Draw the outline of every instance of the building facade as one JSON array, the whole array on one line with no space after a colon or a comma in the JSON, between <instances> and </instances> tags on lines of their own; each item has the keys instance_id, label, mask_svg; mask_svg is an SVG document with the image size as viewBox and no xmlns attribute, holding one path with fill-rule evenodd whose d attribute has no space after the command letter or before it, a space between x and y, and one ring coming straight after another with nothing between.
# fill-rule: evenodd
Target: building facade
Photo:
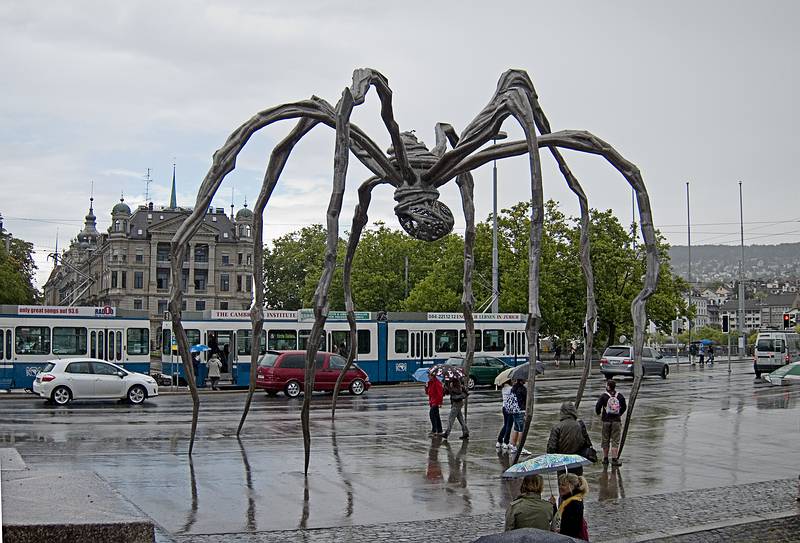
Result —
<instances>
[{"instance_id":1,"label":"building facade","mask_svg":"<svg viewBox=\"0 0 800 543\"><path fill-rule=\"evenodd\" d=\"M187 219L192 210L176 206L173 198L170 206L157 209L151 204L140 206L132 211L122 199L111 209L111 225L105 233L98 232L92 202L86 216L84 228L60 256L44 288L45 305L110 306L123 309L143 311L150 315L153 341L159 337L161 322L168 307L169 289L173 281L180 280L184 295L184 309L193 311L248 309L252 301L253 241L253 214L246 206L238 211L234 219L226 215L223 208L208 208L200 228L190 241L187 261L183 263L181 277L171 277L170 243L179 226Z\"/></svg>"}]
</instances>

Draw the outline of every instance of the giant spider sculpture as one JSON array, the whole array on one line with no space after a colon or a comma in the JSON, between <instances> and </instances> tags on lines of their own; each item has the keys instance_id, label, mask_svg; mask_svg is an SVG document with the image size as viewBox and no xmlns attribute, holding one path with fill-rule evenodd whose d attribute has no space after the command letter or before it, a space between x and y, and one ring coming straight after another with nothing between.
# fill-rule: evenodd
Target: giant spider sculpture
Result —
<instances>
[{"instance_id":1,"label":"giant spider sculpture","mask_svg":"<svg viewBox=\"0 0 800 543\"><path fill-rule=\"evenodd\" d=\"M339 219L351 151L374 175L361 184L344 262L344 291L350 331L350 352L335 387L332 411L335 415L336 397L344 375L355 357L352 346L356 344L356 328L350 279L354 255L364 226L373 189L382 184L394 186L395 212L405 232L416 238L431 242L451 232L454 222L451 210L438 200L438 188L455 178L460 191L466 222L462 303L467 334L466 373L473 360L474 334L472 280L475 228L472 170L493 160L525 154L529 156L532 211L530 228L527 337L529 353L535 354L540 323L539 294L540 254L544 207L539 147L548 147L568 185L579 199L581 214L580 255L587 291L585 367L575 401L581 401L590 367L594 325L597 317L589 245L589 209L586 195L558 149L563 148L600 155L621 173L636 193L646 253L647 269L643 287L631 305L634 327L634 381L620 451L624 443L642 377L641 356L646 321L645 304L657 286L658 260L649 198L639 170L603 140L585 131L552 132L527 72L511 69L501 76L492 99L459 136L448 123L435 125L436 146L429 150L412 133L401 132L393 116L392 95L386 77L373 69L356 69L351 86L345 88L335 107L315 96L307 100L285 104L261 111L235 130L214 156L212 165L201 185L193 212L176 233L171 244L172 276L178 277L191 238L200 226L205 212L226 175L235 168L236 158L253 133L279 120L298 119L292 131L273 149L254 210L254 284L263 285L263 212L295 144L319 123L335 129L333 186L327 210L327 239L323 271L313 297L314 323L309 339L305 365L305 391L301 417L305 452L305 470L307 474L310 455L309 409L315 379L313 362L329 309L328 294L336 262ZM392 141L387 155L349 119L354 107L364 102L369 89L374 86L381 103L381 116ZM193 400L190 455L194 444L199 404L187 338L181 323L182 290L176 280L171 286L170 303L173 327ZM519 122L526 139L479 148L492 141L508 117ZM264 291L258 286L251 315L253 337L259 337L263 328ZM258 352L251 350L250 387L237 435L241 432L253 396ZM530 364L530 394L522 439L524 444L531 424L535 383L534 364Z\"/></svg>"}]
</instances>

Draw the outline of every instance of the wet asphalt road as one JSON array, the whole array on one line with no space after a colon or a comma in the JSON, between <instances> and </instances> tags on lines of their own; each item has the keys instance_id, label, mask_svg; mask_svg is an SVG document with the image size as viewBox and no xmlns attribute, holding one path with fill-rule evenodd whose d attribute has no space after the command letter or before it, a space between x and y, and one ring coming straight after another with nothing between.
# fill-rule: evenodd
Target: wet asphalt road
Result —
<instances>
[{"instance_id":1,"label":"wet asphalt road","mask_svg":"<svg viewBox=\"0 0 800 543\"><path fill-rule=\"evenodd\" d=\"M315 394L312 415L312 455L308 483L304 483L302 438L299 423L301 401L257 394L241 442L234 437L246 395L239 393L202 394L198 439L191 462L187 455L191 402L187 395L164 395L136 407L113 403L78 403L60 409L33 398L3 398L0 403L0 446L15 446L32 469L93 469L169 534L230 533L355 525L452 517L459 514L501 513L518 489L498 477L510 460L493 447L501 423L499 392L487 388L471 395L469 421L471 440L461 443L455 430L450 442L428 438L427 402L421 386L374 388L361 397L341 396L335 425L330 422L330 395ZM669 379L649 378L644 381L624 455L624 466L617 471L591 465L585 472L591 488L590 501L638 496L796 477L800 466L800 386L775 387L754 378L750 363L736 363L730 376L724 363L709 367L674 367ZM574 394L578 380L538 381L534 426L526 448L542 454L561 401ZM600 423L593 413L594 399L604 390L602 377L593 375L580 411L599 450ZM627 398L632 381L622 380L618 388Z\"/></svg>"}]
</instances>

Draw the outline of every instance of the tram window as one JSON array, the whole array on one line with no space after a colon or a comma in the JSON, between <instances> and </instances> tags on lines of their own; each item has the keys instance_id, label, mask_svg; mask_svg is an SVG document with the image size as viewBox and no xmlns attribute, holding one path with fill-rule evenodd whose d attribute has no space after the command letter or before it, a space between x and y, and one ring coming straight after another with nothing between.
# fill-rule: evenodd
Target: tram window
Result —
<instances>
[{"instance_id":1,"label":"tram window","mask_svg":"<svg viewBox=\"0 0 800 543\"><path fill-rule=\"evenodd\" d=\"M499 352L505 350L505 339L503 330L499 329L491 329L487 330L484 330L483 335L484 347L484 351Z\"/></svg>"},{"instance_id":2,"label":"tram window","mask_svg":"<svg viewBox=\"0 0 800 543\"><path fill-rule=\"evenodd\" d=\"M237 355L250 355L252 344L251 338L252 330L239 330L237 333ZM261 335L260 348L259 350L262 355L266 353L266 332L262 330Z\"/></svg>"},{"instance_id":3,"label":"tram window","mask_svg":"<svg viewBox=\"0 0 800 543\"><path fill-rule=\"evenodd\" d=\"M170 355L171 337L171 330L165 329L162 332L162 355Z\"/></svg>"},{"instance_id":4,"label":"tram window","mask_svg":"<svg viewBox=\"0 0 800 543\"><path fill-rule=\"evenodd\" d=\"M408 353L409 349L409 330L395 330L394 341L394 353Z\"/></svg>"},{"instance_id":5,"label":"tram window","mask_svg":"<svg viewBox=\"0 0 800 543\"><path fill-rule=\"evenodd\" d=\"M149 354L149 329L145 328L129 328L127 331L127 355L145 355Z\"/></svg>"},{"instance_id":6,"label":"tram window","mask_svg":"<svg viewBox=\"0 0 800 543\"><path fill-rule=\"evenodd\" d=\"M89 355L92 359L97 357L97 332L93 330L90 334L90 350Z\"/></svg>"},{"instance_id":7,"label":"tram window","mask_svg":"<svg viewBox=\"0 0 800 543\"><path fill-rule=\"evenodd\" d=\"M12 360L12 334L11 330L6 330L5 351L5 355L7 360Z\"/></svg>"},{"instance_id":8,"label":"tram window","mask_svg":"<svg viewBox=\"0 0 800 543\"><path fill-rule=\"evenodd\" d=\"M332 331L331 334L331 340L330 351L340 353L338 354L345 355L349 350L349 331Z\"/></svg>"},{"instance_id":9,"label":"tram window","mask_svg":"<svg viewBox=\"0 0 800 543\"><path fill-rule=\"evenodd\" d=\"M300 330L298 334L298 349L303 350L307 349L309 337L310 337L311 331L309 328L304 330ZM318 347L318 351L325 351L326 347L326 341L325 334L321 334L319 343Z\"/></svg>"},{"instance_id":10,"label":"tram window","mask_svg":"<svg viewBox=\"0 0 800 543\"><path fill-rule=\"evenodd\" d=\"M49 327L16 327L16 354L21 355L35 355L50 354L50 331Z\"/></svg>"},{"instance_id":11,"label":"tram window","mask_svg":"<svg viewBox=\"0 0 800 543\"><path fill-rule=\"evenodd\" d=\"M200 336L200 329L188 329L185 330L189 347L191 347L195 345L199 345L201 343Z\"/></svg>"},{"instance_id":12,"label":"tram window","mask_svg":"<svg viewBox=\"0 0 800 543\"><path fill-rule=\"evenodd\" d=\"M105 350L105 331L98 331L98 349L97 358L103 359L106 357Z\"/></svg>"},{"instance_id":13,"label":"tram window","mask_svg":"<svg viewBox=\"0 0 800 543\"><path fill-rule=\"evenodd\" d=\"M467 335L466 330L460 330L460 352L467 352ZM482 336L480 330L475 330L475 340L474 351L478 352L482 351L481 344L482 346Z\"/></svg>"},{"instance_id":14,"label":"tram window","mask_svg":"<svg viewBox=\"0 0 800 543\"><path fill-rule=\"evenodd\" d=\"M52 350L53 354L70 355L85 355L87 351L87 338L88 332L86 328L78 327L54 327L52 337Z\"/></svg>"},{"instance_id":15,"label":"tram window","mask_svg":"<svg viewBox=\"0 0 800 543\"><path fill-rule=\"evenodd\" d=\"M458 330L435 330L436 352L445 353L457 352L458 346Z\"/></svg>"},{"instance_id":16,"label":"tram window","mask_svg":"<svg viewBox=\"0 0 800 543\"><path fill-rule=\"evenodd\" d=\"M1 361L4 357L4 347L5 343L4 336L4 331L0 329L0 359Z\"/></svg>"},{"instance_id":17,"label":"tram window","mask_svg":"<svg viewBox=\"0 0 800 543\"><path fill-rule=\"evenodd\" d=\"M108 346L107 357L102 357L107 360L109 359L113 359L115 348L115 335L113 331L108 334L108 338L107 345Z\"/></svg>"},{"instance_id":18,"label":"tram window","mask_svg":"<svg viewBox=\"0 0 800 543\"><path fill-rule=\"evenodd\" d=\"M357 354L366 354L370 352L371 348L371 334L369 330L357 330Z\"/></svg>"},{"instance_id":19,"label":"tram window","mask_svg":"<svg viewBox=\"0 0 800 543\"><path fill-rule=\"evenodd\" d=\"M116 360L121 361L123 357L122 356L123 341L122 340L122 332L117 330L116 335Z\"/></svg>"},{"instance_id":20,"label":"tram window","mask_svg":"<svg viewBox=\"0 0 800 543\"><path fill-rule=\"evenodd\" d=\"M268 333L268 349L273 350L293 350L297 348L297 332L294 330L270 330Z\"/></svg>"}]
</instances>

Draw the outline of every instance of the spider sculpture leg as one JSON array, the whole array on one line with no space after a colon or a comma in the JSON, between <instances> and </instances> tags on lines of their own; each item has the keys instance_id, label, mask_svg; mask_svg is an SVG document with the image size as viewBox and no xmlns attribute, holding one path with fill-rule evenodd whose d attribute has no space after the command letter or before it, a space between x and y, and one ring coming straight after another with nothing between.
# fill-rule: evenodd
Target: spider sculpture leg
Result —
<instances>
[{"instance_id":1,"label":"spider sculpture leg","mask_svg":"<svg viewBox=\"0 0 800 543\"><path fill-rule=\"evenodd\" d=\"M251 345L251 362L249 375L250 379L248 393L240 422L237 429L237 438L241 432L248 414L255 388L259 351L259 340L263 327L264 305L263 272L263 213L291 152L298 141L316 125L317 121L306 119L301 119L291 133L275 147L271 155L262 186L254 208L253 258L255 263L253 271L255 290L255 301L251 310L252 332L251 338L255 338Z\"/></svg>"},{"instance_id":2,"label":"spider sculpture leg","mask_svg":"<svg viewBox=\"0 0 800 543\"><path fill-rule=\"evenodd\" d=\"M354 304L352 296L352 264L361 235L368 220L368 211L371 200L372 190L377 186L388 182L377 177L372 177L363 183L358 189L359 201L355 209L345 257L343 275L343 288L349 328L349 343L350 347L345 366L341 370L338 376L334 387L331 412L331 418L334 419L339 391L345 375L352 365L355 355L355 347L357 343L357 335Z\"/></svg>"}]
</instances>

